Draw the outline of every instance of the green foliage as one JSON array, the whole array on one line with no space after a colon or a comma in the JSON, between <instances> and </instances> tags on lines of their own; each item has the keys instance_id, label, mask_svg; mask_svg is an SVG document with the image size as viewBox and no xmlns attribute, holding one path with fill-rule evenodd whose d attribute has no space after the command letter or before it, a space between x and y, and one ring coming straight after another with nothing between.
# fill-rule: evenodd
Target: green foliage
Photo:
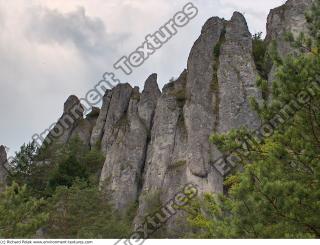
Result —
<instances>
[{"instance_id":1,"label":"green foliage","mask_svg":"<svg viewBox=\"0 0 320 245\"><path fill-rule=\"evenodd\" d=\"M262 37L262 33L261 32L253 35L252 40L253 56L256 66L257 69L261 78L266 79L268 78L268 75L271 69L272 65L268 52L268 43L265 42L261 37Z\"/></svg>"},{"instance_id":2,"label":"green foliage","mask_svg":"<svg viewBox=\"0 0 320 245\"><path fill-rule=\"evenodd\" d=\"M27 185L29 191L31 195L38 198L51 196L55 188L60 185L71 186L73 182L77 177L88 181L97 184L99 176L104 160L102 153L96 148L89 150L87 146L84 145L78 137L74 137L68 144L62 146L57 144L53 145L49 148L43 149L45 148L38 149L34 143L30 143L27 145L23 145L10 164L10 182L16 182L22 185Z\"/></svg>"},{"instance_id":3,"label":"green foliage","mask_svg":"<svg viewBox=\"0 0 320 245\"><path fill-rule=\"evenodd\" d=\"M220 55L221 49L222 46L225 41L226 28L224 27L221 34L218 42L214 47L214 57L218 59Z\"/></svg>"},{"instance_id":4,"label":"green foliage","mask_svg":"<svg viewBox=\"0 0 320 245\"><path fill-rule=\"evenodd\" d=\"M21 187L17 183L13 183L12 185L5 190L5 192L0 194L0 238L32 238L40 227L45 224L48 219L48 214L44 210L46 203L43 199L35 199L28 193L26 185Z\"/></svg>"},{"instance_id":5,"label":"green foliage","mask_svg":"<svg viewBox=\"0 0 320 245\"><path fill-rule=\"evenodd\" d=\"M52 173L50 177L49 178L49 183L48 188L51 190L55 190L55 188L59 186L63 186L70 187L77 178L84 180L88 179L89 174L86 168L86 165L82 164L77 160L75 156L71 155L68 159L60 163Z\"/></svg>"},{"instance_id":6,"label":"green foliage","mask_svg":"<svg viewBox=\"0 0 320 245\"><path fill-rule=\"evenodd\" d=\"M15 157L13 159L9 164L9 182L11 183L15 182L21 185L26 185L30 193L34 196L38 197L45 196L45 191L47 186L48 174L52 170L52 165L47 164L47 163L40 155L39 150L34 142L29 143L29 144L21 146L20 151L16 153Z\"/></svg>"},{"instance_id":7,"label":"green foliage","mask_svg":"<svg viewBox=\"0 0 320 245\"><path fill-rule=\"evenodd\" d=\"M57 163L55 164L48 177L48 182L47 191L50 195L54 191L56 187L61 186L65 186L69 187L73 185L74 180L79 179L97 184L100 172L103 164L104 158L102 154L99 150L95 148L90 150L83 144L79 138L74 138L64 147L57 152L58 158L56 159Z\"/></svg>"},{"instance_id":8,"label":"green foliage","mask_svg":"<svg viewBox=\"0 0 320 245\"><path fill-rule=\"evenodd\" d=\"M127 115L123 115L117 122L115 125L115 127L120 128L127 129L125 128L129 127L130 122L128 117Z\"/></svg>"},{"instance_id":9,"label":"green foliage","mask_svg":"<svg viewBox=\"0 0 320 245\"><path fill-rule=\"evenodd\" d=\"M174 89L170 94L170 95L175 97L177 102L178 106L182 108L184 105L187 99L185 88L181 88L183 89Z\"/></svg>"},{"instance_id":10,"label":"green foliage","mask_svg":"<svg viewBox=\"0 0 320 245\"><path fill-rule=\"evenodd\" d=\"M105 158L101 152L101 151L95 148L93 149L92 149L86 153L83 159L83 161L88 172L92 181L98 181L99 176L100 178L100 173L102 169Z\"/></svg>"},{"instance_id":11,"label":"green foliage","mask_svg":"<svg viewBox=\"0 0 320 245\"><path fill-rule=\"evenodd\" d=\"M310 25L310 33L314 40L313 44L313 48L317 49L316 50L316 52L319 52L320 48L320 31L319 33L320 27L320 17L319 19L320 14L320 10L319 5L320 7L320 2L319 0L315 0L314 5L313 5L311 10L307 13L306 14L306 18L308 22Z\"/></svg>"},{"instance_id":12,"label":"green foliage","mask_svg":"<svg viewBox=\"0 0 320 245\"><path fill-rule=\"evenodd\" d=\"M77 180L70 188L63 186L58 187L55 193L49 201L49 209L50 217L46 228L48 237L53 238L63 238L92 239L125 238L129 236L130 228L130 220L121 218L104 199L96 186L91 186L86 182Z\"/></svg>"},{"instance_id":13,"label":"green foliage","mask_svg":"<svg viewBox=\"0 0 320 245\"><path fill-rule=\"evenodd\" d=\"M299 110L283 123L273 129L274 133L259 144L251 144L249 148L244 148L241 143L251 134L248 129L235 130L223 135L215 135L210 138L223 152L228 153L235 151L240 161L239 166L242 171L238 171L227 178L225 184L229 189L227 196L207 196L203 202L193 207L194 215L190 216L190 221L193 227L198 229L198 237L213 238L320 238L320 215L318 211L320 207L320 141L319 137L320 129L320 53L314 51L319 45L320 41L317 35L319 28L319 21L320 1L318 0L308 20L311 24L312 36L310 40L301 35L294 44L301 47L304 52L300 52L283 60L276 55L278 68L277 79L273 81L272 98L261 103L254 101L255 107L262 121L267 122L277 114L283 106L294 100L300 104Z\"/></svg>"},{"instance_id":14,"label":"green foliage","mask_svg":"<svg viewBox=\"0 0 320 245\"><path fill-rule=\"evenodd\" d=\"M0 196L0 237L11 238L30 238L36 236L36 232L40 227L44 232L44 236L48 238L121 238L128 237L131 230L135 206L132 206L125 217L112 208L104 194L98 190L98 182L105 157L97 148L89 150L77 136L65 145L51 145L50 149L37 149L33 143L22 146L10 166L11 180L12 185ZM23 186L22 188L14 182L19 181Z\"/></svg>"},{"instance_id":15,"label":"green foliage","mask_svg":"<svg viewBox=\"0 0 320 245\"><path fill-rule=\"evenodd\" d=\"M35 161L37 153L37 148L35 142L30 142L32 143L22 145L20 148L20 151L16 153L16 155L10 163L9 167L11 171L11 175L18 175L22 179L26 178L31 174L33 167L33 162Z\"/></svg>"},{"instance_id":16,"label":"green foliage","mask_svg":"<svg viewBox=\"0 0 320 245\"><path fill-rule=\"evenodd\" d=\"M154 190L152 191L151 191L147 194L144 196L145 202L147 205L146 210L146 214L148 214L150 215L159 210L161 207L160 190Z\"/></svg>"},{"instance_id":17,"label":"green foliage","mask_svg":"<svg viewBox=\"0 0 320 245\"><path fill-rule=\"evenodd\" d=\"M171 165L168 166L168 170L173 170L177 169L186 165L186 161L185 160L182 160L175 162Z\"/></svg>"}]
</instances>

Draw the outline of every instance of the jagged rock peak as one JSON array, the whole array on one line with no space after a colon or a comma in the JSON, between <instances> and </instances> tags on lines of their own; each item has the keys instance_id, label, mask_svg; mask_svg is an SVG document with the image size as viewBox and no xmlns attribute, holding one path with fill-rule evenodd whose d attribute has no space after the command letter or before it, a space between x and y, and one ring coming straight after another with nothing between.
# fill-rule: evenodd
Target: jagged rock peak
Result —
<instances>
[{"instance_id":1,"label":"jagged rock peak","mask_svg":"<svg viewBox=\"0 0 320 245\"><path fill-rule=\"evenodd\" d=\"M157 81L157 74L154 73L150 75L145 82L144 87L143 93L144 92L148 92L146 91L153 92L154 92L159 94L160 92Z\"/></svg>"},{"instance_id":2,"label":"jagged rock peak","mask_svg":"<svg viewBox=\"0 0 320 245\"><path fill-rule=\"evenodd\" d=\"M208 32L212 32L214 26L218 25L222 22L224 22L224 20L218 17L212 17L208 19L203 26L201 31L201 35L205 35Z\"/></svg>"},{"instance_id":3,"label":"jagged rock peak","mask_svg":"<svg viewBox=\"0 0 320 245\"><path fill-rule=\"evenodd\" d=\"M161 92L158 87L157 78L157 74L154 73L149 76L145 82L144 87L144 89L141 95L139 104L138 105L138 113L140 117L144 123L147 129L147 130L151 130L152 124L154 113L157 103L159 96L160 98Z\"/></svg>"},{"instance_id":4,"label":"jagged rock peak","mask_svg":"<svg viewBox=\"0 0 320 245\"><path fill-rule=\"evenodd\" d=\"M235 35L240 33L241 34L245 37L250 37L251 39L251 34L248 27L247 22L244 16L239 12L234 12L232 17L230 21L228 23L233 26L233 31L236 32Z\"/></svg>"},{"instance_id":5,"label":"jagged rock peak","mask_svg":"<svg viewBox=\"0 0 320 245\"><path fill-rule=\"evenodd\" d=\"M70 95L64 104L64 113L68 113L77 105L81 105L80 101L77 96L73 95L71 95L71 97ZM83 110L82 106L81 107Z\"/></svg>"}]
</instances>

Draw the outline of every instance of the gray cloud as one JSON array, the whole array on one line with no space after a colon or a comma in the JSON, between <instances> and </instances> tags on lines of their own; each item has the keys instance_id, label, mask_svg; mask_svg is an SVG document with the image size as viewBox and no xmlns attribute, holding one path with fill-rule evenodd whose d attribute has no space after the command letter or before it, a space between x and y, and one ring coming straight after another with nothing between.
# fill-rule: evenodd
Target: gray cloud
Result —
<instances>
[{"instance_id":1,"label":"gray cloud","mask_svg":"<svg viewBox=\"0 0 320 245\"><path fill-rule=\"evenodd\" d=\"M116 47L111 44L117 43L117 39L122 39L127 38L128 34L116 38L108 35L104 22L99 18L94 18L86 15L85 7L79 7L74 11L67 13L62 13L57 10L53 10L42 7L35 7L30 18L30 21L26 30L28 37L40 42L50 44L54 43L62 45L65 44L72 45L82 52L87 55L96 56L112 55L115 55L116 51Z\"/></svg>"},{"instance_id":2,"label":"gray cloud","mask_svg":"<svg viewBox=\"0 0 320 245\"><path fill-rule=\"evenodd\" d=\"M143 42L146 35L154 32L178 11L188 0L84 0L23 0L12 0L8 1L0 1L0 25L1 29L0 42L0 110L1 114L0 127L0 144L5 144L11 148L11 153L24 143L30 141L32 135L45 129L60 116L65 99L71 94L81 97L98 82L104 72L113 70L112 66L122 55L126 55L137 47ZM199 15L147 61L143 66L136 69L131 76L120 76L121 81L142 87L144 81L148 75L154 72L158 73L159 83L162 87L172 76L177 77L186 66L189 51L200 32L202 26L207 19L212 16L218 16L229 19L234 10L244 12L252 32L264 31L267 14L270 8L280 5L284 0L268 0L263 1L249 0L193 0L194 4L199 8Z\"/></svg>"}]
</instances>

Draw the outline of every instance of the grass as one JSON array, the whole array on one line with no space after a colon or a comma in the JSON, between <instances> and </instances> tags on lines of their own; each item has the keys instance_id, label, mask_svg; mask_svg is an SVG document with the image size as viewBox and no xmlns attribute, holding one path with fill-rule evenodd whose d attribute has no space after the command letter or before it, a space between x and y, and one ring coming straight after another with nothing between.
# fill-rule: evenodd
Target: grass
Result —
<instances>
[{"instance_id":1,"label":"grass","mask_svg":"<svg viewBox=\"0 0 320 245\"><path fill-rule=\"evenodd\" d=\"M171 165L168 166L168 170L173 170L181 167L186 165L187 161L186 163L186 160L181 160L176 162L175 162Z\"/></svg>"}]
</instances>

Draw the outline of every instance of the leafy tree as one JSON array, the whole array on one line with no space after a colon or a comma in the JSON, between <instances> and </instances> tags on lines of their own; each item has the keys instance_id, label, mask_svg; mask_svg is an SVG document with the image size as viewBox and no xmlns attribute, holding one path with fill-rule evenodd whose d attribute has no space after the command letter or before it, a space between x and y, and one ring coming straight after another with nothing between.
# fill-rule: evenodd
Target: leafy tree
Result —
<instances>
[{"instance_id":1,"label":"leafy tree","mask_svg":"<svg viewBox=\"0 0 320 245\"><path fill-rule=\"evenodd\" d=\"M57 158L58 163L50 174L48 182L49 182L48 188L49 192L53 190L59 186L65 186L69 187L74 183L72 182L78 178L95 184L98 184L99 175L103 165L104 159L105 159L100 151L94 148L95 149L90 150L83 144L79 138L74 138L68 143L66 147L62 147L59 153L59 158Z\"/></svg>"},{"instance_id":2,"label":"leafy tree","mask_svg":"<svg viewBox=\"0 0 320 245\"><path fill-rule=\"evenodd\" d=\"M301 34L294 43L295 47L300 47L303 52L288 57L281 62L275 62L279 65L277 78L273 83L272 100L260 102L252 101L263 123L269 122L283 107L292 101L296 101L299 105L296 113L291 113L291 117L271 129L270 137L266 138L261 144L252 144L247 148L241 144L246 138L257 139L257 137L246 129L235 130L223 135L215 135L210 139L225 152L236 152L241 170L228 177L225 183L229 188L227 196L216 196L208 195L192 209L197 213L190 218L191 225L201 230L201 236L209 238L320 238L320 216L319 212L320 204L320 138L320 90L317 85L312 86L313 81L320 84L320 55L318 51L320 43L319 33L320 21L320 1L317 0L307 18L310 24L311 38Z\"/></svg>"},{"instance_id":3,"label":"leafy tree","mask_svg":"<svg viewBox=\"0 0 320 245\"><path fill-rule=\"evenodd\" d=\"M35 199L28 193L26 185L21 187L16 182L11 185L4 192L0 194L0 238L31 238L35 235L37 230L46 222L48 218L48 214L44 210L46 203L43 199Z\"/></svg>"},{"instance_id":4,"label":"leafy tree","mask_svg":"<svg viewBox=\"0 0 320 245\"><path fill-rule=\"evenodd\" d=\"M91 150L77 137L74 137L67 145L52 144L49 148L38 148L34 142L28 144L24 144L14 158L10 163L10 175L9 179L11 183L16 182L22 185L26 185L31 195L38 198L51 196L55 188L60 185L71 186L73 181L77 178L85 179L93 183L98 183L99 175L103 165L104 157L100 151L95 148Z\"/></svg>"},{"instance_id":5,"label":"leafy tree","mask_svg":"<svg viewBox=\"0 0 320 245\"><path fill-rule=\"evenodd\" d=\"M33 167L33 163L36 157L37 149L36 145L34 142L30 142L32 143L22 145L19 152L16 152L16 154L12 161L9 164L9 169L11 173L11 175L16 176L14 177L19 178L23 181L27 181L25 180L31 175Z\"/></svg>"},{"instance_id":6,"label":"leafy tree","mask_svg":"<svg viewBox=\"0 0 320 245\"><path fill-rule=\"evenodd\" d=\"M45 191L47 186L48 174L52 170L52 165L48 164L47 162L42 160L39 156L39 150L35 143L31 142L23 145L9 164L9 182L13 183L14 181L20 185L27 185L30 194L39 198L45 195Z\"/></svg>"},{"instance_id":7,"label":"leafy tree","mask_svg":"<svg viewBox=\"0 0 320 245\"><path fill-rule=\"evenodd\" d=\"M97 187L88 185L88 183L78 180L69 188L65 186L58 187L54 195L49 201L50 218L47 226L48 236L51 238L88 238L124 238L129 236L130 229L129 220L128 221L116 213L102 196Z\"/></svg>"},{"instance_id":8,"label":"leafy tree","mask_svg":"<svg viewBox=\"0 0 320 245\"><path fill-rule=\"evenodd\" d=\"M70 187L77 178L84 179L84 180L88 178L88 172L85 165L80 163L76 158L74 155L70 155L68 159L59 163L56 169L54 170L49 178L49 186L48 184L49 189L54 190L55 190L55 188L59 186L63 186Z\"/></svg>"}]
</instances>

